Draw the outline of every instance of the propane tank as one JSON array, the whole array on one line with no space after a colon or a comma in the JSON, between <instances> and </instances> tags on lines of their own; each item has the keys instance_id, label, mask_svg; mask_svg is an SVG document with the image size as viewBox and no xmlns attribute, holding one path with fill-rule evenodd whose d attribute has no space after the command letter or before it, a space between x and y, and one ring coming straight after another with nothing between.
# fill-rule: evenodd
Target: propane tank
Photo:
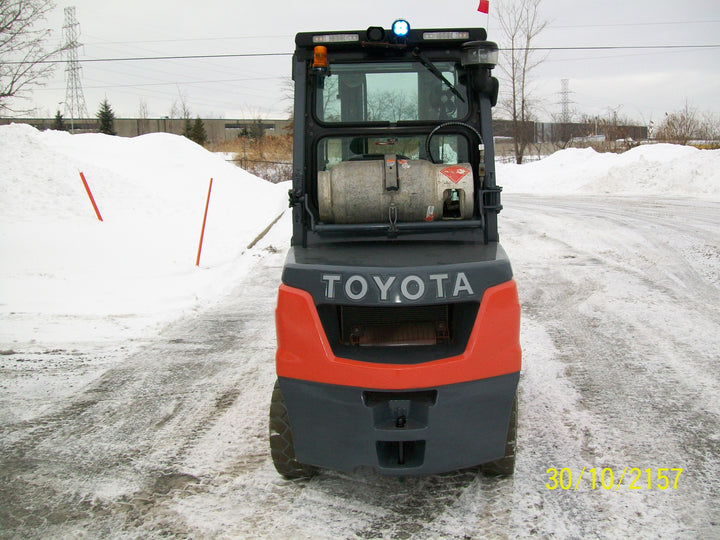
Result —
<instances>
[{"instance_id":1,"label":"propane tank","mask_svg":"<svg viewBox=\"0 0 720 540\"><path fill-rule=\"evenodd\" d=\"M469 220L473 214L473 175L470 163L463 163L454 165L434 164L428 161L399 158L395 155L386 155L381 159L340 162L327 171L319 171L318 176L318 200L320 219L323 223L344 224L378 223L387 221L391 206L395 208L398 222L410 222L444 220Z\"/></svg>"}]
</instances>

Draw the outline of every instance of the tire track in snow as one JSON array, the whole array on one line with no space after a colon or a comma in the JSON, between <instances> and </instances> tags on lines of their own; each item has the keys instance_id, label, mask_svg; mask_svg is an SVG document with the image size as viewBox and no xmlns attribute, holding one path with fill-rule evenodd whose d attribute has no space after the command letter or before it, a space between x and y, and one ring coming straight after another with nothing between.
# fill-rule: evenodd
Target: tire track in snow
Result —
<instances>
[{"instance_id":1,"label":"tire track in snow","mask_svg":"<svg viewBox=\"0 0 720 540\"><path fill-rule=\"evenodd\" d=\"M523 197L518 205L510 205L513 213L530 213L541 226L528 236L526 229L515 233L525 235L517 244L541 252L547 260L525 268L514 259L519 281L530 285L525 297L521 288L521 300L528 315L542 323L557 351L557 360L566 365L562 377L579 393L578 411L569 417L579 438L583 438L583 460L577 466L625 468L685 467L682 490L694 498L686 501L681 494L647 490L632 493L637 516L628 516L628 526L650 521L673 537L717 528L720 515L712 501L717 498L718 439L708 435L720 432L717 403L719 338L716 333L720 295L682 257L685 239L676 233L696 229L699 236L718 243L718 216L712 224L704 208L681 210L680 220L668 226L666 216L677 209L657 202L658 212L637 212L633 200L611 200L609 204L566 198L551 202ZM667 285L666 273L681 275L684 287L680 289ZM568 231L578 230L589 238L579 238ZM696 222L692 217L697 211L704 217ZM513 259L512 242L505 242Z\"/></svg>"},{"instance_id":2,"label":"tire track in snow","mask_svg":"<svg viewBox=\"0 0 720 540\"><path fill-rule=\"evenodd\" d=\"M131 528L185 531L184 527L170 526L166 516L159 521L155 509L176 492L200 489L203 480L182 471L183 461L244 394L244 386L250 386L249 398L263 386L258 384L258 365L267 365L268 375L273 369L274 329L256 325L257 305L246 306L249 291L241 285L221 309L209 309L204 314L173 323L159 338L106 371L98 380L72 397L55 412L25 422L2 426L3 441L13 441L0 447L0 468L5 481L0 491L0 531L13 530L21 536L68 534L83 530L121 529L131 520ZM274 290L272 295L255 293L255 302L274 303L275 282L265 288ZM246 353L254 353L261 358L242 358Z\"/></svg>"}]
</instances>

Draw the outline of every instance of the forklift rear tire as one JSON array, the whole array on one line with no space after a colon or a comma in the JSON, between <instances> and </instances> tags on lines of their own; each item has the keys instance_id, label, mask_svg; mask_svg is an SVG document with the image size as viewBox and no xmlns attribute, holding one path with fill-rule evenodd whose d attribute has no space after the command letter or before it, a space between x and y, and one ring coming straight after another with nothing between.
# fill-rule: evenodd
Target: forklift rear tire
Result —
<instances>
[{"instance_id":1,"label":"forklift rear tire","mask_svg":"<svg viewBox=\"0 0 720 540\"><path fill-rule=\"evenodd\" d=\"M277 472L286 478L291 479L310 478L318 472L315 467L303 464L296 460L291 429L288 415L283 396L277 380L276 379L271 401L269 423L269 435L272 460Z\"/></svg>"},{"instance_id":2,"label":"forklift rear tire","mask_svg":"<svg viewBox=\"0 0 720 540\"><path fill-rule=\"evenodd\" d=\"M516 395L513 403L506 441L505 453L504 457L494 461L486 463L480 466L481 472L487 476L498 476L505 477L514 475L516 449L517 445L518 400Z\"/></svg>"}]
</instances>

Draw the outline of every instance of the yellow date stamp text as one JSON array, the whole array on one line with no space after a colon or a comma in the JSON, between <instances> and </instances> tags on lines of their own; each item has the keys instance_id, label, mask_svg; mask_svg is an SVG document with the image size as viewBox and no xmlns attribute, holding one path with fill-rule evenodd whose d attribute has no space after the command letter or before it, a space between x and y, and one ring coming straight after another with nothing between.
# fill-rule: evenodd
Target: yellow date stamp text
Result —
<instances>
[{"instance_id":1,"label":"yellow date stamp text","mask_svg":"<svg viewBox=\"0 0 720 540\"><path fill-rule=\"evenodd\" d=\"M571 468L548 468L546 472L547 476L546 486L548 490L556 490L556 489L577 491L581 486L585 489L621 490L620 488L631 490L658 490L677 489L679 480L684 468L634 468L626 467L622 470L610 468L591 468L583 467L582 470L573 472Z\"/></svg>"}]
</instances>

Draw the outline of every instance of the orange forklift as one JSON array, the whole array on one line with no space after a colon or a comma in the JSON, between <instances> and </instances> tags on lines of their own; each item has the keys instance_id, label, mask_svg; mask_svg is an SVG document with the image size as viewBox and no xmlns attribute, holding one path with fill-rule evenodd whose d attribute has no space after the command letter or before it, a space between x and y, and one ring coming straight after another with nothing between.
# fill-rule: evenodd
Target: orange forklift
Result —
<instances>
[{"instance_id":1,"label":"orange forklift","mask_svg":"<svg viewBox=\"0 0 720 540\"><path fill-rule=\"evenodd\" d=\"M517 421L517 390L521 366L519 338L520 308L510 262L499 242L497 219L501 208L501 188L496 185L491 111L498 98L498 80L492 76L499 50L482 28L452 29L411 29L407 21L398 20L388 29L378 26L366 30L298 33L293 61L294 99L293 185L290 194L293 222L292 240L283 271L276 309L277 348L276 361L277 378L270 409L270 450L276 470L286 478L310 477L319 467L350 472L366 466L388 475L426 475L479 466L487 473L509 475L514 473Z\"/></svg>"}]
</instances>

